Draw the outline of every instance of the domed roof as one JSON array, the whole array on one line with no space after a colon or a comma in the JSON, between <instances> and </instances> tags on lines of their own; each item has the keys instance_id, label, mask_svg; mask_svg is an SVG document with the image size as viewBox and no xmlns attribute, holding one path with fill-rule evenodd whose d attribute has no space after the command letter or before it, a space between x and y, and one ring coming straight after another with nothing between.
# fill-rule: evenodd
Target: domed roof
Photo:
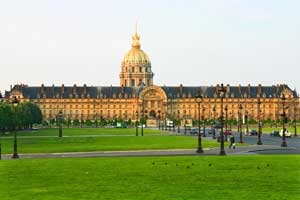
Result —
<instances>
[{"instance_id":1,"label":"domed roof","mask_svg":"<svg viewBox=\"0 0 300 200\"><path fill-rule=\"evenodd\" d=\"M124 63L150 63L150 61L147 55L143 50L139 49L134 49L134 48L130 50L126 53L126 54L123 60Z\"/></svg>"},{"instance_id":2,"label":"domed roof","mask_svg":"<svg viewBox=\"0 0 300 200\"><path fill-rule=\"evenodd\" d=\"M141 63L145 64L146 63L150 63L150 61L146 53L142 50L141 49L140 40L139 42L140 37L136 31L134 35L132 37L132 49L127 52L123 60L123 63Z\"/></svg>"}]
</instances>

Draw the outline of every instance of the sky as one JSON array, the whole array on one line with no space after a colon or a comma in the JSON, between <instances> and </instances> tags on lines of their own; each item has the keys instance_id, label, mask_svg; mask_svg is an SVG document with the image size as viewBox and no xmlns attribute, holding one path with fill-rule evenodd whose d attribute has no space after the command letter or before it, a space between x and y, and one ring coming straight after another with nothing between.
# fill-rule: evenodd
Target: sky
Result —
<instances>
[{"instance_id":1,"label":"sky","mask_svg":"<svg viewBox=\"0 0 300 200\"><path fill-rule=\"evenodd\" d=\"M160 85L178 86L182 84L185 86L214 85L222 83L233 85L259 85L287 84L293 89L300 89L300 55L300 0L160 0L47 0L0 0L0 91L9 90L11 84L26 84L30 86L51 85L76 85L102 86L119 85L119 74L123 57L131 47L131 37L134 32L135 23L138 22L138 31L141 37L142 48L148 55L152 64L152 69L155 74L153 84Z\"/></svg>"}]
</instances>

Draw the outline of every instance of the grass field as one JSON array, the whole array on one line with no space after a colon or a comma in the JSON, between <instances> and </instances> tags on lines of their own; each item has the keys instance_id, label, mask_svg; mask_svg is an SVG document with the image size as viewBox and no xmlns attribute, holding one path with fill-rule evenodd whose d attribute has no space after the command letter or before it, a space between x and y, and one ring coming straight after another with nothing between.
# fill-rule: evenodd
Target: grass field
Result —
<instances>
[{"instance_id":1,"label":"grass field","mask_svg":"<svg viewBox=\"0 0 300 200\"><path fill-rule=\"evenodd\" d=\"M197 138L189 136L148 136L141 137L129 136L115 136L93 137L80 137L50 138L18 138L18 153L45 153L68 152L80 152L101 151L124 150L129 150L172 149L195 149L197 146ZM3 153L12 153L13 142L13 138L3 138L2 141L3 145L2 149ZM217 142L209 140L203 140L203 147L216 147L220 145Z\"/></svg>"},{"instance_id":2,"label":"grass field","mask_svg":"<svg viewBox=\"0 0 300 200\"><path fill-rule=\"evenodd\" d=\"M121 200L155 200L160 199L165 200L169 199L176 200L216 200L254 200L295 200L300 199L300 156L234 156L228 157L206 156L194 157L135 157L111 158L49 159L5 160L0 162L0 192L1 200L78 200L100 200L104 199Z\"/></svg>"},{"instance_id":3,"label":"grass field","mask_svg":"<svg viewBox=\"0 0 300 200\"><path fill-rule=\"evenodd\" d=\"M135 128L124 128L126 129L119 128L121 129L113 128L63 128L63 135L66 136L87 135L135 135L136 131ZM54 128L50 129L40 129L32 131L22 131L18 132L18 136L57 136L58 134L58 130L57 128ZM144 129L144 133L145 135L150 134L162 134L167 132L162 132L158 130L152 129ZM10 136L14 133L10 133L3 135L6 136ZM141 135L141 128L139 128L139 135Z\"/></svg>"}]
</instances>

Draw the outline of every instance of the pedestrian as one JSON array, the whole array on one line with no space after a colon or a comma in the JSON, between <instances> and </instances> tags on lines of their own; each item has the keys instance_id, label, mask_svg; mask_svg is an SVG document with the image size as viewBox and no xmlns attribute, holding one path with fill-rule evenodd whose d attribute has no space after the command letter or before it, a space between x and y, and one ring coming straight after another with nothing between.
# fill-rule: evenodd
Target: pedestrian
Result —
<instances>
[{"instance_id":1,"label":"pedestrian","mask_svg":"<svg viewBox=\"0 0 300 200\"><path fill-rule=\"evenodd\" d=\"M233 147L231 148L235 149L235 139L233 135L231 135L230 138L230 144L229 148Z\"/></svg>"}]
</instances>

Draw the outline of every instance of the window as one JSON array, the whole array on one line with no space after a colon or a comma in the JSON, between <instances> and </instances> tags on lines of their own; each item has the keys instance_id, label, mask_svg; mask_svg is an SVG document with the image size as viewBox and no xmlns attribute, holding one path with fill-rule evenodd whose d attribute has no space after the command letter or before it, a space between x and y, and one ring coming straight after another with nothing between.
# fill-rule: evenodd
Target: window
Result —
<instances>
[{"instance_id":1,"label":"window","mask_svg":"<svg viewBox=\"0 0 300 200\"><path fill-rule=\"evenodd\" d=\"M142 73L142 67L139 67L139 72Z\"/></svg>"},{"instance_id":2,"label":"window","mask_svg":"<svg viewBox=\"0 0 300 200\"><path fill-rule=\"evenodd\" d=\"M135 80L133 79L131 79L131 86L135 86Z\"/></svg>"},{"instance_id":3,"label":"window","mask_svg":"<svg viewBox=\"0 0 300 200\"><path fill-rule=\"evenodd\" d=\"M134 67L132 67L132 71L134 74L135 69L134 71Z\"/></svg>"}]
</instances>

